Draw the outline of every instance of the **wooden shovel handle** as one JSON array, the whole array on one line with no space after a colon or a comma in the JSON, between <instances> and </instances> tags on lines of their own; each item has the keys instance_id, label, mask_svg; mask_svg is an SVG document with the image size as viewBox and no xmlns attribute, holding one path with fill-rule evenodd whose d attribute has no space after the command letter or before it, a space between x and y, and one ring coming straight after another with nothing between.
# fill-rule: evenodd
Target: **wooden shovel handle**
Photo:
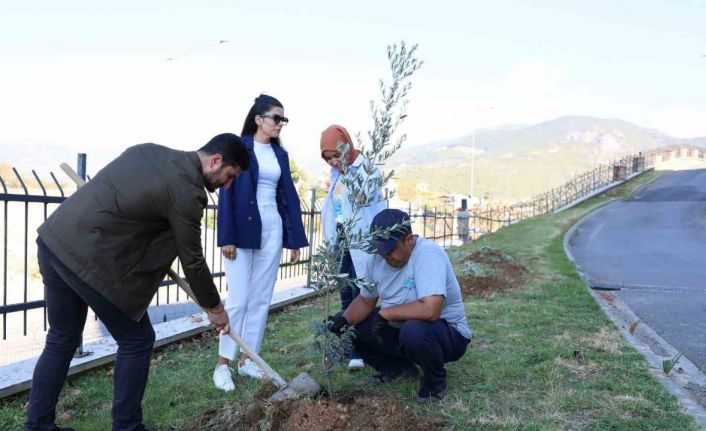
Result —
<instances>
[{"instance_id":1,"label":"wooden shovel handle","mask_svg":"<svg viewBox=\"0 0 706 431\"><path fill-rule=\"evenodd\" d=\"M227 333L241 349L244 352L259 366L268 377L274 381L279 388L287 386L286 381L263 360L257 353L253 351L236 332L232 330ZM198 304L192 290L186 281L170 268L167 273L176 283L183 290ZM201 307L204 312L209 313L205 308Z\"/></svg>"}]
</instances>

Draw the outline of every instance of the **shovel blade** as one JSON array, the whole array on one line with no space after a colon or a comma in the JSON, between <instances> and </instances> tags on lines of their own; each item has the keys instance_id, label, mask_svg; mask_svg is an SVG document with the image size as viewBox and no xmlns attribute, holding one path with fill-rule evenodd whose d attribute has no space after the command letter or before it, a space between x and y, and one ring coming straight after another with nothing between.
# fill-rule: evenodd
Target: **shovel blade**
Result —
<instances>
[{"instance_id":1,"label":"shovel blade","mask_svg":"<svg viewBox=\"0 0 706 431\"><path fill-rule=\"evenodd\" d=\"M295 398L315 395L321 392L322 388L308 373L304 372L295 377L285 388L278 391L267 400L272 401L278 401L290 398Z\"/></svg>"}]
</instances>

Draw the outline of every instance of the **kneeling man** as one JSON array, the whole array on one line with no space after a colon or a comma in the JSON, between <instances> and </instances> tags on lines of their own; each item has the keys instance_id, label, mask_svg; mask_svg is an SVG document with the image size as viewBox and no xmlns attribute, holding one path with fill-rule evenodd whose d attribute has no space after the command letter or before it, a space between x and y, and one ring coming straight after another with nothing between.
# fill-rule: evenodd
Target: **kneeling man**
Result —
<instances>
[{"instance_id":1,"label":"kneeling man","mask_svg":"<svg viewBox=\"0 0 706 431\"><path fill-rule=\"evenodd\" d=\"M412 234L409 215L400 210L386 209L377 214L371 223L372 243L377 254L370 259L366 273L366 281L377 285L371 292L361 288L360 294L345 311L329 318L329 327L332 332L340 334L344 327L355 325L356 333L353 344L364 360L379 372L374 378L380 383L400 377L415 377L418 373L417 365L423 371L423 379L418 392L417 403L429 403L441 400L447 392L445 363L455 361L462 357L473 335L467 323L460 288L449 259L444 250L434 242Z\"/></svg>"}]
</instances>

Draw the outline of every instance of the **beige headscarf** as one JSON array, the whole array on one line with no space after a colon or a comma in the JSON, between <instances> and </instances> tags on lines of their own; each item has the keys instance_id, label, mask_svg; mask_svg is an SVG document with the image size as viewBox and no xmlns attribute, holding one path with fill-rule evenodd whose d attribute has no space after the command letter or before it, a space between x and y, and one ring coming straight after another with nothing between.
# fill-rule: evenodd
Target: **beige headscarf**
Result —
<instances>
[{"instance_id":1,"label":"beige headscarf","mask_svg":"<svg viewBox=\"0 0 706 431\"><path fill-rule=\"evenodd\" d=\"M322 132L320 141L321 157L324 157L323 152L329 150L338 151L338 143L343 142L349 144L349 151L347 155L347 164L349 165L353 163L357 157L360 151L354 148L353 142L345 128L339 125L331 125Z\"/></svg>"}]
</instances>

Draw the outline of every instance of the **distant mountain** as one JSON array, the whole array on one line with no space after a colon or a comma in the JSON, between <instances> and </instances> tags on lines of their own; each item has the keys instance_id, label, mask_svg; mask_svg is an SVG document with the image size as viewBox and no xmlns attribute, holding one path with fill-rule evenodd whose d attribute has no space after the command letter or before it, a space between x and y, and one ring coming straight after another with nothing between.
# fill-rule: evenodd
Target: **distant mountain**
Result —
<instances>
[{"instance_id":1,"label":"distant mountain","mask_svg":"<svg viewBox=\"0 0 706 431\"><path fill-rule=\"evenodd\" d=\"M48 176L49 172L54 172L56 176L61 172L59 167L60 163L65 162L76 168L78 150L35 139L27 139L15 141L0 140L0 163L6 167L2 170L2 178L7 181L8 172L14 175L9 167L16 167L22 176L32 177L31 170L35 170L41 177ZM118 155L120 151L109 151L97 149L90 149L87 153L87 167L89 175L93 174Z\"/></svg>"},{"instance_id":2,"label":"distant mountain","mask_svg":"<svg viewBox=\"0 0 706 431\"><path fill-rule=\"evenodd\" d=\"M511 201L528 197L564 183L573 176L624 155L666 145L684 143L706 147L706 137L681 140L654 129L644 128L622 120L575 116L567 116L533 125L508 125L478 130L475 137L475 196ZM469 134L463 137L414 146L404 146L387 164L386 168L394 168L397 172L395 180L400 199L408 200L429 201L444 194L466 194L470 193L471 165L473 150L473 135ZM61 182L64 177L59 168L61 161L76 166L77 150L43 141L28 139L21 141L0 140L0 175L6 181L15 181L11 167L17 167L24 178L32 178L32 168L44 180L52 170ZM88 174L93 175L108 162L119 155L122 150L89 149L88 154ZM317 173L326 171L318 159L311 169L304 161L300 165L309 171L309 177L318 178Z\"/></svg>"},{"instance_id":3,"label":"distant mountain","mask_svg":"<svg viewBox=\"0 0 706 431\"><path fill-rule=\"evenodd\" d=\"M454 193L470 193L472 155L475 151L475 194L482 197L486 195L496 199L513 200L522 199L564 183L573 175L587 170L621 156L665 145L688 143L706 147L706 137L687 140L676 139L657 130L644 128L619 119L607 119L577 116L567 116L530 126L512 126L477 130L474 151L472 134L453 140L426 144L400 150L388 165L396 169L399 188L410 195L413 188L418 191L416 198ZM402 199L411 197L400 195Z\"/></svg>"},{"instance_id":4,"label":"distant mountain","mask_svg":"<svg viewBox=\"0 0 706 431\"><path fill-rule=\"evenodd\" d=\"M51 168L53 170L58 169L58 164L65 161L68 163L75 163L76 157L76 153L67 148L49 143L41 140L28 139L19 141L10 141L6 140L0 141L0 162L6 163L19 169L28 169L43 170Z\"/></svg>"},{"instance_id":5,"label":"distant mountain","mask_svg":"<svg viewBox=\"0 0 706 431\"><path fill-rule=\"evenodd\" d=\"M694 145L702 147L706 147L706 137L701 137L699 138L694 138L685 140L684 142L691 145Z\"/></svg>"}]
</instances>

